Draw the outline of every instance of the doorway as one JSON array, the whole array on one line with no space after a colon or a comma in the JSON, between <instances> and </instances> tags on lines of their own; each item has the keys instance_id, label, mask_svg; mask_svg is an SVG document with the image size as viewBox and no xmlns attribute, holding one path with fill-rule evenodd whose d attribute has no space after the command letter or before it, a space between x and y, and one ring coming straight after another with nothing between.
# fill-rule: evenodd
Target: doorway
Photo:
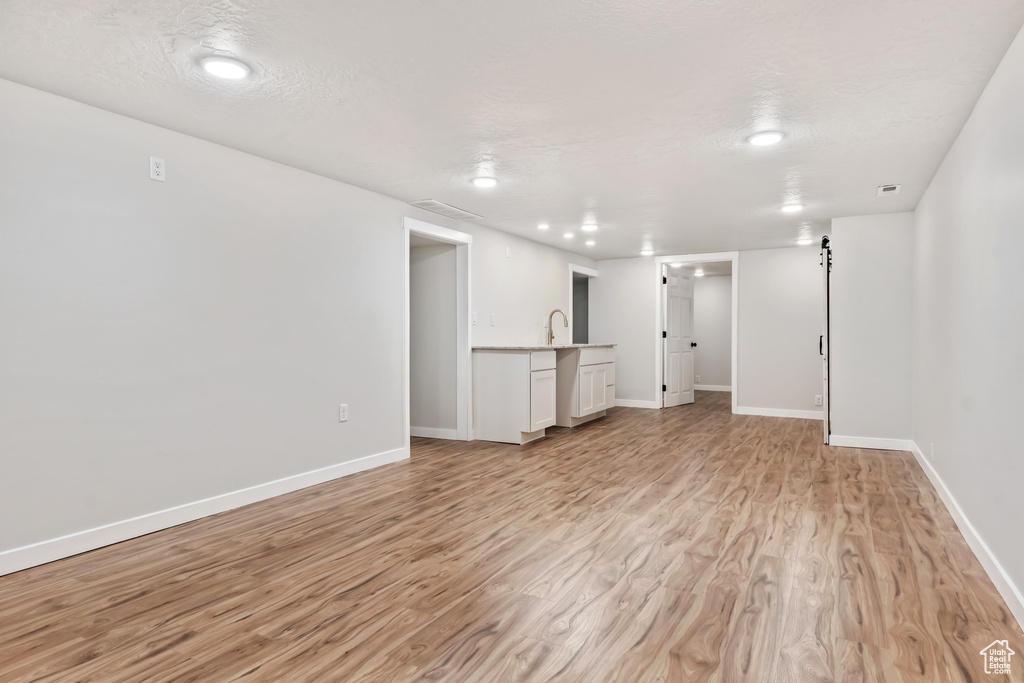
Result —
<instances>
[{"instance_id":1,"label":"doorway","mask_svg":"<svg viewBox=\"0 0 1024 683\"><path fill-rule=\"evenodd\" d=\"M657 295L655 341L656 346L655 389L659 406L664 408L695 402L697 391L730 391L733 413L737 407L738 369L738 296L739 260L737 251L692 255L664 256L655 258Z\"/></svg>"},{"instance_id":2,"label":"doorway","mask_svg":"<svg viewBox=\"0 0 1024 683\"><path fill-rule=\"evenodd\" d=\"M574 264L569 264L569 271L571 282L571 305L569 311L569 320L572 327L572 344L590 344L589 325L589 312L590 280L598 275L597 270Z\"/></svg>"},{"instance_id":3,"label":"doorway","mask_svg":"<svg viewBox=\"0 0 1024 683\"><path fill-rule=\"evenodd\" d=\"M407 448L412 436L434 438L468 440L472 438L470 409L469 260L472 239L470 235L406 217L404 224L405 246L405 431Z\"/></svg>"}]
</instances>

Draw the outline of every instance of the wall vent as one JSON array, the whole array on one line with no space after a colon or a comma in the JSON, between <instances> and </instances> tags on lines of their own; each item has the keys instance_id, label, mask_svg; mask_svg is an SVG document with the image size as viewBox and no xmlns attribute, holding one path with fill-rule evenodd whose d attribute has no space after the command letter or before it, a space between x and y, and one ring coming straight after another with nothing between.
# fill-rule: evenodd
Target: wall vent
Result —
<instances>
[{"instance_id":1,"label":"wall vent","mask_svg":"<svg viewBox=\"0 0 1024 683\"><path fill-rule=\"evenodd\" d=\"M876 196L882 197L883 196L887 196L899 194L902 186L901 184L890 184L878 186Z\"/></svg>"},{"instance_id":2,"label":"wall vent","mask_svg":"<svg viewBox=\"0 0 1024 683\"><path fill-rule=\"evenodd\" d=\"M482 219L481 216L432 199L426 199L410 202L408 204L443 216L459 220L464 220L469 221Z\"/></svg>"}]
</instances>

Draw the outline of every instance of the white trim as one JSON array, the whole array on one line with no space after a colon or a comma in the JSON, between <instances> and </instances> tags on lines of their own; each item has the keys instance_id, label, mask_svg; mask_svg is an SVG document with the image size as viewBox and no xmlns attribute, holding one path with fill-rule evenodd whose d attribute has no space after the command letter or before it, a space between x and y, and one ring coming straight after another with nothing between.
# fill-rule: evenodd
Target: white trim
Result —
<instances>
[{"instance_id":1,"label":"white trim","mask_svg":"<svg viewBox=\"0 0 1024 683\"><path fill-rule=\"evenodd\" d=\"M970 521L940 476L915 442L910 441L911 451L945 504L961 533L971 548L1019 624L1024 623L1024 596L1007 573Z\"/></svg>"},{"instance_id":2,"label":"white trim","mask_svg":"<svg viewBox=\"0 0 1024 683\"><path fill-rule=\"evenodd\" d=\"M594 278L599 276L598 270L579 265L570 263L569 268L570 274L577 273L584 275L590 278Z\"/></svg>"},{"instance_id":3,"label":"white trim","mask_svg":"<svg viewBox=\"0 0 1024 683\"><path fill-rule=\"evenodd\" d=\"M739 251L698 254L661 256L653 258L654 267L655 295L656 310L654 335L655 339L655 375L654 380L655 396L662 396L661 388L663 384L662 338L661 333L663 328L662 283L662 264L675 263L689 264L731 261L732 315L731 384L731 394L732 410L733 414L740 414L738 408L738 353L739 321L738 317L739 303ZM664 403L659 400L659 408Z\"/></svg>"},{"instance_id":4,"label":"white trim","mask_svg":"<svg viewBox=\"0 0 1024 683\"><path fill-rule=\"evenodd\" d=\"M459 440L458 430L450 429L419 427L412 426L410 429L411 436L416 437L454 440Z\"/></svg>"},{"instance_id":5,"label":"white trim","mask_svg":"<svg viewBox=\"0 0 1024 683\"><path fill-rule=\"evenodd\" d=\"M913 445L913 441L906 439L900 439L846 436L836 435L832 434L829 438L829 445L833 446L868 449L900 451L910 451Z\"/></svg>"},{"instance_id":6,"label":"white trim","mask_svg":"<svg viewBox=\"0 0 1024 683\"><path fill-rule=\"evenodd\" d=\"M642 408L647 409L658 409L662 406L656 401L650 400L640 400L616 399L615 402L616 407Z\"/></svg>"},{"instance_id":7,"label":"white trim","mask_svg":"<svg viewBox=\"0 0 1024 683\"><path fill-rule=\"evenodd\" d=\"M406 448L410 447L411 432L410 381L410 287L409 280L410 258L410 234L414 232L456 246L456 299L457 319L456 404L456 431L458 440L472 440L474 436L472 426L472 365L470 324L471 314L470 276L472 235L428 223L405 216L403 220L404 244L404 298L403 307L404 367L403 371L405 440Z\"/></svg>"},{"instance_id":8,"label":"white trim","mask_svg":"<svg viewBox=\"0 0 1024 683\"><path fill-rule=\"evenodd\" d=\"M732 391L732 387L728 385L713 385L695 384L694 387L697 390L709 391L722 392L728 392Z\"/></svg>"},{"instance_id":9,"label":"white trim","mask_svg":"<svg viewBox=\"0 0 1024 683\"><path fill-rule=\"evenodd\" d=\"M403 222L403 227L407 230L427 235L436 240L452 244L471 244L473 240L472 235L429 223L409 217L404 217Z\"/></svg>"},{"instance_id":10,"label":"white trim","mask_svg":"<svg viewBox=\"0 0 1024 683\"><path fill-rule=\"evenodd\" d=\"M823 413L819 411L767 408L738 406L733 410L733 414L760 416L789 418L810 419L820 420L823 419Z\"/></svg>"},{"instance_id":11,"label":"white trim","mask_svg":"<svg viewBox=\"0 0 1024 683\"><path fill-rule=\"evenodd\" d=\"M329 466L151 513L29 545L0 552L0 576L64 558L196 520L383 465L410 458L410 451L404 447Z\"/></svg>"}]
</instances>

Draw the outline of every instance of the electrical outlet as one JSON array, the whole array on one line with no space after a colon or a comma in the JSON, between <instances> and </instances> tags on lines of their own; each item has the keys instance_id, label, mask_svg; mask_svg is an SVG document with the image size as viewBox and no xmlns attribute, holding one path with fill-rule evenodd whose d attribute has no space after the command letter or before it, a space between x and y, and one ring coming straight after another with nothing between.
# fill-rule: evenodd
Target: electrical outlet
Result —
<instances>
[{"instance_id":1,"label":"electrical outlet","mask_svg":"<svg viewBox=\"0 0 1024 683\"><path fill-rule=\"evenodd\" d=\"M164 159L156 157L150 157L150 176L152 180L161 181L161 182L165 181L166 171Z\"/></svg>"},{"instance_id":2,"label":"electrical outlet","mask_svg":"<svg viewBox=\"0 0 1024 683\"><path fill-rule=\"evenodd\" d=\"M348 422L348 404L341 404L339 407L339 422Z\"/></svg>"},{"instance_id":3,"label":"electrical outlet","mask_svg":"<svg viewBox=\"0 0 1024 683\"><path fill-rule=\"evenodd\" d=\"M472 325L477 325L477 312L473 311L472 314Z\"/></svg>"},{"instance_id":4,"label":"electrical outlet","mask_svg":"<svg viewBox=\"0 0 1024 683\"><path fill-rule=\"evenodd\" d=\"M505 250L505 257L507 258L511 258L511 247L506 245Z\"/></svg>"},{"instance_id":5,"label":"electrical outlet","mask_svg":"<svg viewBox=\"0 0 1024 683\"><path fill-rule=\"evenodd\" d=\"M695 383L698 383L698 385L701 381L700 375L695 375Z\"/></svg>"},{"instance_id":6,"label":"electrical outlet","mask_svg":"<svg viewBox=\"0 0 1024 683\"><path fill-rule=\"evenodd\" d=\"M490 326L496 326L496 315L493 313L489 313L489 318Z\"/></svg>"},{"instance_id":7,"label":"electrical outlet","mask_svg":"<svg viewBox=\"0 0 1024 683\"><path fill-rule=\"evenodd\" d=\"M817 406L822 406L823 404L823 396L821 395L815 395L814 398L814 405Z\"/></svg>"}]
</instances>

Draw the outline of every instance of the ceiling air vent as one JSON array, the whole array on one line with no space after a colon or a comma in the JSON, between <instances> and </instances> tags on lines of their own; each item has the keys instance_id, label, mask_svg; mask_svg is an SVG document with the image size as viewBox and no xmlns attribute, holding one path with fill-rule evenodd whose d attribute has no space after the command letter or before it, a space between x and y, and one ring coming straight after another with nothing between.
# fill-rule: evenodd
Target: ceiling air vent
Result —
<instances>
[{"instance_id":1,"label":"ceiling air vent","mask_svg":"<svg viewBox=\"0 0 1024 683\"><path fill-rule=\"evenodd\" d=\"M891 184L887 185L882 185L877 187L877 196L881 197L899 194L902 186L901 184Z\"/></svg>"},{"instance_id":2,"label":"ceiling air vent","mask_svg":"<svg viewBox=\"0 0 1024 683\"><path fill-rule=\"evenodd\" d=\"M481 216L432 199L426 199L417 201L409 202L410 205L447 217L459 220L477 220L483 218Z\"/></svg>"}]
</instances>

